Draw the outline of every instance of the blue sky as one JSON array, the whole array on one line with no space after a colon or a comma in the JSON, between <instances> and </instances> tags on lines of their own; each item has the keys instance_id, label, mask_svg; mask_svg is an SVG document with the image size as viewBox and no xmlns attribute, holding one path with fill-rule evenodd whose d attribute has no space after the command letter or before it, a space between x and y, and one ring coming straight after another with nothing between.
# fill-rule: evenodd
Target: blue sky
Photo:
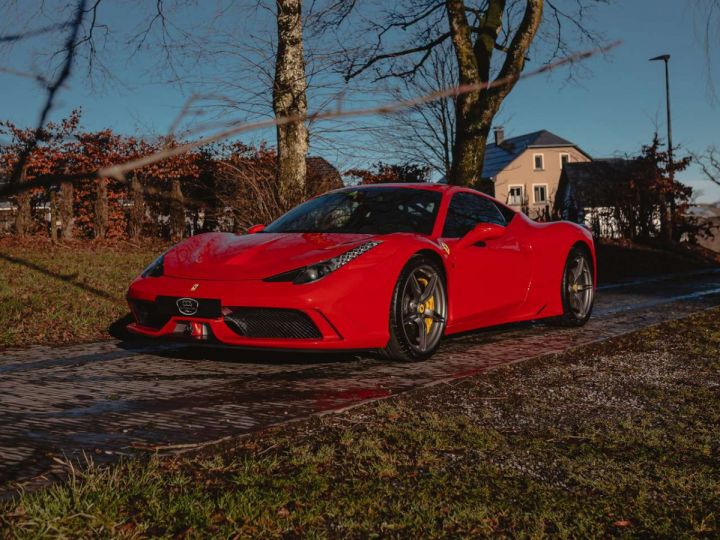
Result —
<instances>
[{"instance_id":1,"label":"blue sky","mask_svg":"<svg viewBox=\"0 0 720 540\"><path fill-rule=\"evenodd\" d=\"M587 62L588 72L577 81L568 83L562 71L521 81L506 100L496 122L504 125L507 137L545 128L574 142L593 156L602 157L634 153L651 139L655 128L665 137L664 74L661 62L648 62L648 58L665 53L671 54L670 68L674 143L687 150L699 152L712 144L720 146L720 106L708 96L706 59L702 37L697 35L698 18L690 2L671 0L620 0L594 10L593 26L604 33L608 42L621 38L623 44L605 57L594 57ZM91 85L81 65L60 95L51 117L58 120L80 104L83 108L83 126L88 129L112 128L123 133L162 133L167 130L194 87L168 82L167 74L158 77L157 59L151 46L128 59L128 51L117 47L104 51L104 61L117 75L116 79L98 78ZM35 123L44 96L42 90L31 80L0 72L0 119L9 119L24 126ZM5 51L0 57L0 67L25 68L30 64L41 70L48 60L36 52L51 45L39 39ZM110 3L103 15L129 34L137 29L137 9L127 9L129 4L149 9L154 2ZM273 27L264 12L245 13L242 34L249 41L271 39ZM188 61L184 68L206 87L212 87L216 72L228 70L228 64L203 60L198 66ZM696 167L681 174L681 179L702 193L702 201L720 200L720 188L704 180ZM331 153L332 139L313 149L341 167L347 163ZM260 85L256 75L248 71L237 75L238 84L248 81L248 87ZM251 134L245 139L251 143L266 138L272 141L272 132ZM720 87L720 54L715 54L712 66ZM177 14L188 29L193 26L192 12ZM357 159L377 159L376 151L368 150L366 155L361 151ZM15 29L0 22L0 34L6 34ZM253 113L261 116L270 112L261 108ZM217 7L217 2L206 0L206 5ZM20 2L19 11L32 3ZM353 137L346 132L337 137Z\"/></svg>"}]
</instances>

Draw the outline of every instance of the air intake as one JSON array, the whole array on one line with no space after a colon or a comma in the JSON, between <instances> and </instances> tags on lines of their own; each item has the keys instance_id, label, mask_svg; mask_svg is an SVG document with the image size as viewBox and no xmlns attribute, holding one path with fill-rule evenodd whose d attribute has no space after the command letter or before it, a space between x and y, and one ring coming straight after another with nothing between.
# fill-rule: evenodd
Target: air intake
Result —
<instances>
[{"instance_id":1,"label":"air intake","mask_svg":"<svg viewBox=\"0 0 720 540\"><path fill-rule=\"evenodd\" d=\"M229 308L232 312L225 316L224 320L228 327L238 334L245 337L260 338L315 339L323 338L321 334L310 318L304 313L300 311L289 309L259 308Z\"/></svg>"},{"instance_id":2,"label":"air intake","mask_svg":"<svg viewBox=\"0 0 720 540\"><path fill-rule=\"evenodd\" d=\"M155 303L150 301L131 299L129 302L137 324L156 329L160 329L170 320L171 316L159 312Z\"/></svg>"}]
</instances>

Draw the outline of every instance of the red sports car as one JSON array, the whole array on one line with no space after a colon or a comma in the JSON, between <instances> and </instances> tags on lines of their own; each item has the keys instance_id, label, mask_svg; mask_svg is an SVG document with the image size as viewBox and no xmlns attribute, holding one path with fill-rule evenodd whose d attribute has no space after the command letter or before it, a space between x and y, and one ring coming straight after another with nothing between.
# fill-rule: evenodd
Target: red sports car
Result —
<instances>
[{"instance_id":1,"label":"red sports car","mask_svg":"<svg viewBox=\"0 0 720 540\"><path fill-rule=\"evenodd\" d=\"M127 327L134 333L155 337L175 336L244 347L304 350L377 350L394 359L417 360L429 357L437 349L442 336L510 322L554 317L568 325L583 325L590 317L594 296L596 265L592 235L585 229L569 222L537 223L486 195L461 187L431 184L387 184L371 186L350 187L330 192L303 203L267 226L253 226L247 235L208 233L191 237L162 254L130 286L127 297L136 322Z\"/></svg>"}]
</instances>

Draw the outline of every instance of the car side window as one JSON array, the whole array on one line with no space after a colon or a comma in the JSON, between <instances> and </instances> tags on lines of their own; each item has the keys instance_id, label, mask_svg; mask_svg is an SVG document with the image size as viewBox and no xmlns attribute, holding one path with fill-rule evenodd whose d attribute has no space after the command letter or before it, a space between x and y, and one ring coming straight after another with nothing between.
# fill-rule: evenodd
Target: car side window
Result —
<instances>
[{"instance_id":1,"label":"car side window","mask_svg":"<svg viewBox=\"0 0 720 540\"><path fill-rule=\"evenodd\" d=\"M448 210L442 236L446 238L461 238L480 223L489 223L506 226L506 220L496 205L490 200L484 197L465 192L453 194Z\"/></svg>"}]
</instances>

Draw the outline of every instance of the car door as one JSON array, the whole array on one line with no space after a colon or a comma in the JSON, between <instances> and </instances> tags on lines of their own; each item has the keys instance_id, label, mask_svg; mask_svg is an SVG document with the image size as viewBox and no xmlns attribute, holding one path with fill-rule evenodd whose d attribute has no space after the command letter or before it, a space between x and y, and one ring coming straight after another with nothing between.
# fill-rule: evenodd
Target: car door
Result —
<instances>
[{"instance_id":1,"label":"car door","mask_svg":"<svg viewBox=\"0 0 720 540\"><path fill-rule=\"evenodd\" d=\"M449 246L450 274L449 286L451 315L454 322L464 326L492 324L506 322L508 316L522 304L527 295L531 270L528 258L516 234L512 224L508 224L497 206L491 199L469 192L456 192L450 200L441 238ZM499 238L468 245L461 244L461 239L480 223L491 223L505 227L504 234Z\"/></svg>"}]
</instances>

